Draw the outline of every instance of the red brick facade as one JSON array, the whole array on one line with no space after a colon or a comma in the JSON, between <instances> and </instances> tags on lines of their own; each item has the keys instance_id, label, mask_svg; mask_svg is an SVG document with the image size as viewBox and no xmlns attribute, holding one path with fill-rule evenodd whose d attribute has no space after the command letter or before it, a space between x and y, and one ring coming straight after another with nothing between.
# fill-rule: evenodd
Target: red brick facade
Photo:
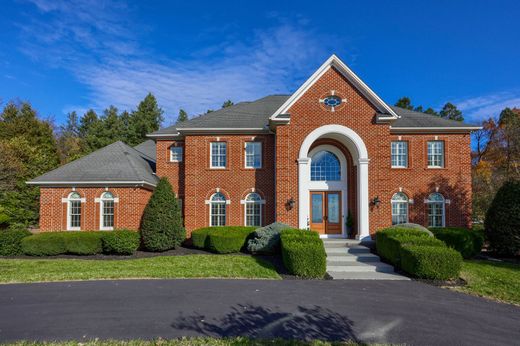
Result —
<instances>
[{"instance_id":1,"label":"red brick facade","mask_svg":"<svg viewBox=\"0 0 520 346\"><path fill-rule=\"evenodd\" d=\"M394 193L402 191L412 200L409 206L409 222L427 225L427 205L424 201L431 192L440 192L447 201L445 208L445 222L447 226L469 226L471 213L471 182L470 133L391 133L390 123L376 123L377 112L373 104L337 70L330 68L289 109L290 123L278 125L271 134L224 134L203 135L185 134L181 140L156 139L156 173L158 177L167 177L183 203L183 214L188 235L196 228L209 226L209 206L207 202L213 193L220 190L229 202L226 206L226 225L244 225L245 211L241 202L250 191L258 192L265 201L262 210L262 225L278 221L297 227L299 223L298 200L292 209L287 206L289 201L298 199L298 161L300 148L305 138L315 129L325 125L342 125L352 130L362 138L368 152L368 196L370 201L377 197L382 202L377 206L369 205L369 230L371 235L378 229L391 225L391 199ZM119 199L115 212L116 227L138 229L143 210L152 192L141 188L109 188ZM66 204L61 201L71 192L71 188L41 188L41 204L40 227L42 231L66 229ZM312 145L332 144L343 152L347 161L348 208L357 221L357 166L352 153L344 146L333 138L321 138ZM75 189L87 200L82 205L83 214L81 228L86 230L99 229L99 204L94 201L105 191L104 187L94 188L79 188ZM245 169L244 146L247 141L262 142L262 169ZM444 141L444 167L435 169L427 167L427 142L433 140ZM408 141L408 168L391 168L391 141ZM210 169L210 142L227 142L227 167L220 169ZM348 101L332 113L318 101L333 91ZM170 162L170 149L171 145L184 147L184 157L182 162Z\"/></svg>"}]
</instances>

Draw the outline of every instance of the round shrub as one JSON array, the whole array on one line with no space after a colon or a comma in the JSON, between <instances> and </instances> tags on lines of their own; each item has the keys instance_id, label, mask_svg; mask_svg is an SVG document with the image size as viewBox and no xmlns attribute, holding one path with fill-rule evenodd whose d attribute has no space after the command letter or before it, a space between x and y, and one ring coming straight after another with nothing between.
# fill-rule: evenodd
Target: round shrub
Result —
<instances>
[{"instance_id":1,"label":"round shrub","mask_svg":"<svg viewBox=\"0 0 520 346\"><path fill-rule=\"evenodd\" d=\"M60 231L55 233L45 233L35 234L22 239L21 243L22 247L23 253L30 256L49 256L58 255L66 253L66 247L64 239Z\"/></svg>"},{"instance_id":2,"label":"round shrub","mask_svg":"<svg viewBox=\"0 0 520 346\"><path fill-rule=\"evenodd\" d=\"M0 256L14 256L23 254L21 242L22 239L31 235L31 233L27 230L8 230L4 231L0 231Z\"/></svg>"},{"instance_id":3,"label":"round shrub","mask_svg":"<svg viewBox=\"0 0 520 346\"><path fill-rule=\"evenodd\" d=\"M224 227L219 229L210 231L208 235L207 242L207 249L214 252L223 254L226 253L231 253L240 252L245 245L247 240L250 236L254 230L254 227Z\"/></svg>"},{"instance_id":4,"label":"round shrub","mask_svg":"<svg viewBox=\"0 0 520 346\"><path fill-rule=\"evenodd\" d=\"M138 248L140 244L140 236L138 232L130 230L117 230L112 232L107 232L103 234L102 241L103 252L107 254L130 255L134 253Z\"/></svg>"},{"instance_id":5,"label":"round shrub","mask_svg":"<svg viewBox=\"0 0 520 346\"><path fill-rule=\"evenodd\" d=\"M256 254L273 254L279 251L280 245L280 233L282 230L292 228L285 224L276 222L269 225L256 229L253 234L253 238L248 241L247 248L249 252Z\"/></svg>"},{"instance_id":6,"label":"round shrub","mask_svg":"<svg viewBox=\"0 0 520 346\"><path fill-rule=\"evenodd\" d=\"M444 228L432 228L431 230L434 234L436 238L441 240L447 244L450 247L458 251L465 258L470 258L480 254L483 243L483 239L481 235L478 231L469 230L465 228L448 227Z\"/></svg>"},{"instance_id":7,"label":"round shrub","mask_svg":"<svg viewBox=\"0 0 520 346\"><path fill-rule=\"evenodd\" d=\"M462 264L462 257L460 253L453 249L446 247L411 245L404 245L401 249L401 267L404 271L413 276L418 278L438 280L445 280L457 278L460 272Z\"/></svg>"},{"instance_id":8,"label":"round shrub","mask_svg":"<svg viewBox=\"0 0 520 346\"><path fill-rule=\"evenodd\" d=\"M432 232L425 227L421 225L413 223L402 223L404 224L399 224L389 227L391 229L408 229L420 231L428 234L432 237L434 236Z\"/></svg>"},{"instance_id":9,"label":"round shrub","mask_svg":"<svg viewBox=\"0 0 520 346\"><path fill-rule=\"evenodd\" d=\"M66 253L76 255L94 255L102 252L102 239L103 233L98 231L85 232L84 230L79 232L61 232L58 234L62 236L65 245Z\"/></svg>"},{"instance_id":10,"label":"round shrub","mask_svg":"<svg viewBox=\"0 0 520 346\"><path fill-rule=\"evenodd\" d=\"M489 242L490 249L500 255L509 256L515 256L520 250L520 181L508 181L498 190L486 214L485 221L485 231L486 237Z\"/></svg>"},{"instance_id":11,"label":"round shrub","mask_svg":"<svg viewBox=\"0 0 520 346\"><path fill-rule=\"evenodd\" d=\"M186 232L184 227L180 209L175 195L169 182L166 178L161 178L150 199L144 211L141 227L141 234L144 247L150 251L163 251L171 249L181 244L186 239Z\"/></svg>"}]
</instances>

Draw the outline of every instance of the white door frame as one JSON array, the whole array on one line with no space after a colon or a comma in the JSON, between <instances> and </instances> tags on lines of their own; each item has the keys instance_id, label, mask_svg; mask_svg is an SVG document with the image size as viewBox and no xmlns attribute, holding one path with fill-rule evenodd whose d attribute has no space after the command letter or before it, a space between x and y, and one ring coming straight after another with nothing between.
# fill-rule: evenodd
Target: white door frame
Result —
<instances>
[{"instance_id":1,"label":"white door frame","mask_svg":"<svg viewBox=\"0 0 520 346\"><path fill-rule=\"evenodd\" d=\"M310 148L315 141L321 138L331 138L337 140L344 145L350 152L353 157L354 165L358 166L357 175L357 219L358 233L357 238L361 240L370 239L369 224L368 169L369 158L367 149L362 139L356 132L351 129L341 125L325 125L314 130L305 138L300 148L298 162L298 188L299 192L298 197L299 228L305 229L309 227L310 209L309 192L312 187L312 183L310 179Z\"/></svg>"}]
</instances>

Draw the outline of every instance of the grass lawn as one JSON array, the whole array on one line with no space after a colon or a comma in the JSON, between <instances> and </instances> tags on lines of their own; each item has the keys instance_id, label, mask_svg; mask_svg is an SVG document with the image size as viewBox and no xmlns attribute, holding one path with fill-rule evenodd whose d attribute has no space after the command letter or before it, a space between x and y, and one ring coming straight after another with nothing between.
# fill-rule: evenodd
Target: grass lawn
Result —
<instances>
[{"instance_id":1,"label":"grass lawn","mask_svg":"<svg viewBox=\"0 0 520 346\"><path fill-rule=\"evenodd\" d=\"M74 341L70 342L24 342L24 341L8 344L14 346L60 346L114 346L118 345L129 346L214 346L273 346L330 346L334 345L341 346L356 346L361 344L353 342L338 342L316 341L309 341L311 342L276 339L272 340L258 340L240 337L235 338L227 338L223 339L209 338L188 338L169 340L163 340L161 339L153 341L134 340L124 341L109 340L105 341L86 341L78 342Z\"/></svg>"},{"instance_id":2,"label":"grass lawn","mask_svg":"<svg viewBox=\"0 0 520 346\"><path fill-rule=\"evenodd\" d=\"M186 256L164 256L140 259L118 260L49 259L0 259L0 283L43 282L52 281L141 278L242 278L281 279L272 264L260 259L251 256L233 255L188 255Z\"/></svg>"},{"instance_id":3,"label":"grass lawn","mask_svg":"<svg viewBox=\"0 0 520 346\"><path fill-rule=\"evenodd\" d=\"M484 260L464 260L461 277L467 281L467 285L457 289L461 291L482 296L501 301L520 305L520 265Z\"/></svg>"}]
</instances>

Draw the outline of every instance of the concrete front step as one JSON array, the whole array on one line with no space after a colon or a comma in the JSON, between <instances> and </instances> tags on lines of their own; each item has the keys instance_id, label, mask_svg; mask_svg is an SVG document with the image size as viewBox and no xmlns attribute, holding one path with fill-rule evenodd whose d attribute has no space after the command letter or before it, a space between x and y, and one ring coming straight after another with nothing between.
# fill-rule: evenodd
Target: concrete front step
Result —
<instances>
[{"instance_id":1,"label":"concrete front step","mask_svg":"<svg viewBox=\"0 0 520 346\"><path fill-rule=\"evenodd\" d=\"M322 239L325 247L330 247L328 248L337 247L342 247L355 246L360 244L361 243L357 240L336 239L335 239Z\"/></svg>"},{"instance_id":2,"label":"concrete front step","mask_svg":"<svg viewBox=\"0 0 520 346\"><path fill-rule=\"evenodd\" d=\"M328 256L327 257L327 262L331 261L332 262L379 262L380 260L379 256L372 254L364 254L352 255L347 253L345 254L336 254Z\"/></svg>"},{"instance_id":3,"label":"concrete front step","mask_svg":"<svg viewBox=\"0 0 520 346\"><path fill-rule=\"evenodd\" d=\"M380 262L371 263L349 262L345 262L341 263L327 264L327 272L376 272L393 273L394 271L393 266Z\"/></svg>"},{"instance_id":4,"label":"concrete front step","mask_svg":"<svg viewBox=\"0 0 520 346\"><path fill-rule=\"evenodd\" d=\"M394 273L370 272L337 272L329 271L328 273L333 279L342 280L411 280L404 276Z\"/></svg>"},{"instance_id":5,"label":"concrete front step","mask_svg":"<svg viewBox=\"0 0 520 346\"><path fill-rule=\"evenodd\" d=\"M357 246L355 247L325 247L325 250L327 254L331 254L331 255L348 253L349 254L369 254L371 250L363 246Z\"/></svg>"}]
</instances>

